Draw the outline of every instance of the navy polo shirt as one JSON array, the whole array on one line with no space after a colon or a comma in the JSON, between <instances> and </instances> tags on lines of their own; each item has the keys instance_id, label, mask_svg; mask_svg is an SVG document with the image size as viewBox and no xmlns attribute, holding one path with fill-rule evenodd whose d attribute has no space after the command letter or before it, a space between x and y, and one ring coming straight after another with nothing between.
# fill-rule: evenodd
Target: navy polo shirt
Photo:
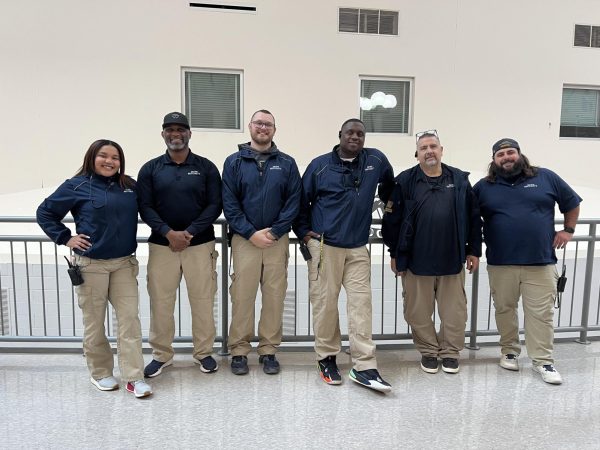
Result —
<instances>
[{"instance_id":1,"label":"navy polo shirt","mask_svg":"<svg viewBox=\"0 0 600 450\"><path fill-rule=\"evenodd\" d=\"M482 179L473 187L479 202L480 209L484 224L483 228L488 265L542 265L555 264L557 260L552 244L555 236L554 217L556 203L561 213L565 213L577 207L582 199L570 186L555 173L547 169L539 168L536 176L528 178L522 177L512 182L498 176L495 183Z\"/></svg>"},{"instance_id":2,"label":"navy polo shirt","mask_svg":"<svg viewBox=\"0 0 600 450\"><path fill-rule=\"evenodd\" d=\"M163 155L149 161L140 168L137 184L140 214L143 221L149 225L152 230L149 242L161 245L168 245L166 235L169 230L186 231L195 236L189 245L198 245L215 239L213 224L222 212L221 180L217 167L210 161L190 151L185 161L179 164L172 160L167 152Z\"/></svg>"}]
</instances>

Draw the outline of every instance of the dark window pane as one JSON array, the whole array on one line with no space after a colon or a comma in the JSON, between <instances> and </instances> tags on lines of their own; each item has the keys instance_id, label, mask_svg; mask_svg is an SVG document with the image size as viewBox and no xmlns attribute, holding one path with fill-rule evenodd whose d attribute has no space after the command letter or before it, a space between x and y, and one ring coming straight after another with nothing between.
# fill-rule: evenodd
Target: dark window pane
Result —
<instances>
[{"instance_id":1,"label":"dark window pane","mask_svg":"<svg viewBox=\"0 0 600 450\"><path fill-rule=\"evenodd\" d=\"M359 15L360 15L359 20L360 25L359 30L360 33L366 33L377 34L379 26L379 10L373 10L361 9Z\"/></svg>"},{"instance_id":2,"label":"dark window pane","mask_svg":"<svg viewBox=\"0 0 600 450\"><path fill-rule=\"evenodd\" d=\"M380 19L379 34L394 35L398 35L398 12L392 11L380 11Z\"/></svg>"},{"instance_id":3,"label":"dark window pane","mask_svg":"<svg viewBox=\"0 0 600 450\"><path fill-rule=\"evenodd\" d=\"M344 8L339 8L339 32L351 32L358 33L358 23L359 11L358 9Z\"/></svg>"},{"instance_id":4,"label":"dark window pane","mask_svg":"<svg viewBox=\"0 0 600 450\"><path fill-rule=\"evenodd\" d=\"M587 25L575 25L574 42L574 46L589 47L590 43L591 27Z\"/></svg>"},{"instance_id":5,"label":"dark window pane","mask_svg":"<svg viewBox=\"0 0 600 450\"><path fill-rule=\"evenodd\" d=\"M566 126L560 126L560 137L565 137L588 138L600 138L600 127L588 127Z\"/></svg>"},{"instance_id":6,"label":"dark window pane","mask_svg":"<svg viewBox=\"0 0 600 450\"><path fill-rule=\"evenodd\" d=\"M591 40L591 47L600 48L600 26L594 26L592 27Z\"/></svg>"}]
</instances>

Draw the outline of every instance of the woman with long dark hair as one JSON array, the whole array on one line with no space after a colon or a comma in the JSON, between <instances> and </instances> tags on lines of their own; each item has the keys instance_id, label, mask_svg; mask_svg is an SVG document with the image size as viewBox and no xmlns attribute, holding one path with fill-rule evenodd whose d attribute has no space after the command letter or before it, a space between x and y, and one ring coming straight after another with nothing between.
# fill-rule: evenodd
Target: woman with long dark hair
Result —
<instances>
[{"instance_id":1,"label":"woman with long dark hair","mask_svg":"<svg viewBox=\"0 0 600 450\"><path fill-rule=\"evenodd\" d=\"M135 256L138 215L137 199L134 180L125 175L125 158L122 148L114 141L102 139L93 142L85 154L82 166L73 178L66 181L37 208L37 220L44 232L58 245L65 245L73 250L75 267L79 269L83 283L76 286L78 302L83 314L84 329L83 348L93 385L103 391L116 390L119 386L113 375L114 359L106 334L104 324L107 302L111 303L116 312L118 325L117 350L121 379L126 385L127 391L134 393L136 397L144 397L152 394L151 387L143 380L143 362L137 279L138 263ZM75 236L62 222L68 211L74 216L76 231Z\"/></svg>"}]
</instances>

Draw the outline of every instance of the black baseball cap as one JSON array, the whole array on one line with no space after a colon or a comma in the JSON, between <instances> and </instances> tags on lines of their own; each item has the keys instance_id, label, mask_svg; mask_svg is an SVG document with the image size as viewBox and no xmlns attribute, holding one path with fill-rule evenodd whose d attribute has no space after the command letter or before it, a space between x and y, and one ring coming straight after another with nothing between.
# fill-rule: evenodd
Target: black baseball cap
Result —
<instances>
[{"instance_id":1,"label":"black baseball cap","mask_svg":"<svg viewBox=\"0 0 600 450\"><path fill-rule=\"evenodd\" d=\"M520 154L520 147L518 143L518 142L513 139L509 138L503 138L494 143L492 149L492 154L495 155L495 153L501 149L509 148L513 148L517 149Z\"/></svg>"},{"instance_id":2,"label":"black baseball cap","mask_svg":"<svg viewBox=\"0 0 600 450\"><path fill-rule=\"evenodd\" d=\"M172 112L167 114L164 118L162 127L163 129L170 125L180 125L188 129L190 129L189 123L187 117L183 114L179 112Z\"/></svg>"}]
</instances>

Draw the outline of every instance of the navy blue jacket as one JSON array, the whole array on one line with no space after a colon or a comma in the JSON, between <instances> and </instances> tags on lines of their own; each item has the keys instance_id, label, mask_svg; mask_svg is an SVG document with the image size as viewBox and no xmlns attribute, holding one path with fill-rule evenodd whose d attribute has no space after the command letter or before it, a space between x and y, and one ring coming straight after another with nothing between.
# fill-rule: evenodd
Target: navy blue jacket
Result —
<instances>
[{"instance_id":1,"label":"navy blue jacket","mask_svg":"<svg viewBox=\"0 0 600 450\"><path fill-rule=\"evenodd\" d=\"M72 236L71 231L61 221L70 211L75 221L76 233L90 236L91 247L85 251L74 249L75 253L95 259L111 259L131 255L137 247L136 237L138 216L137 197L135 189L122 189L116 179L103 177L96 174L90 176L77 176L66 181L38 207L36 215L38 224L51 240L60 245L65 245Z\"/></svg>"},{"instance_id":2,"label":"navy blue jacket","mask_svg":"<svg viewBox=\"0 0 600 450\"><path fill-rule=\"evenodd\" d=\"M237 152L231 155L225 160L223 170L223 204L224 214L232 231L248 239L258 230L270 227L273 235L278 238L290 231L292 223L298 214L301 188L301 180L295 160L288 155L278 150L274 142L262 170L259 169L255 159L255 154L248 144L240 144Z\"/></svg>"},{"instance_id":3,"label":"navy blue jacket","mask_svg":"<svg viewBox=\"0 0 600 450\"><path fill-rule=\"evenodd\" d=\"M484 223L483 229L486 246L487 263L493 265L542 265L555 264L557 260L553 246L555 233L554 219L556 203L563 214L579 206L582 199L570 186L556 174L548 169L538 168L537 174L532 177L522 177L512 183L498 176L494 183L484 179L475 184L474 191L477 196Z\"/></svg>"},{"instance_id":4,"label":"navy blue jacket","mask_svg":"<svg viewBox=\"0 0 600 450\"><path fill-rule=\"evenodd\" d=\"M149 242L165 246L169 244L166 234L171 230L178 231L187 231L194 236L190 244L192 246L202 244L215 239L213 223L220 215L222 206L221 193L221 179L217 168L211 161L190 151L185 161L179 165L170 158L168 152L145 163L139 171L137 186L141 219L152 229Z\"/></svg>"},{"instance_id":5,"label":"navy blue jacket","mask_svg":"<svg viewBox=\"0 0 600 450\"><path fill-rule=\"evenodd\" d=\"M295 234L302 239L311 230L323 236L324 242L328 245L343 248L355 248L365 245L368 241L372 217L372 210L375 193L379 185L380 196L385 202L393 184L393 169L384 154L376 148L363 148L358 155L356 178L353 170L343 163L337 152L338 146L334 146L333 151L315 158L308 166L302 178L302 195L299 215L294 227Z\"/></svg>"},{"instance_id":6,"label":"navy blue jacket","mask_svg":"<svg viewBox=\"0 0 600 450\"><path fill-rule=\"evenodd\" d=\"M418 165L404 171L396 177L394 189L391 197L385 208L382 227L382 234L384 242L389 248L390 256L396 259L396 267L399 272L407 269L411 253L418 252L420 249L412 247L414 232L413 228L415 216L422 200L414 197L414 188L418 176L421 171L420 166ZM468 179L469 173L453 167L442 164L443 168L451 173L454 186L455 198L455 207L459 246L458 255L461 265L466 259L466 255L481 256L481 220L476 199Z\"/></svg>"}]
</instances>

